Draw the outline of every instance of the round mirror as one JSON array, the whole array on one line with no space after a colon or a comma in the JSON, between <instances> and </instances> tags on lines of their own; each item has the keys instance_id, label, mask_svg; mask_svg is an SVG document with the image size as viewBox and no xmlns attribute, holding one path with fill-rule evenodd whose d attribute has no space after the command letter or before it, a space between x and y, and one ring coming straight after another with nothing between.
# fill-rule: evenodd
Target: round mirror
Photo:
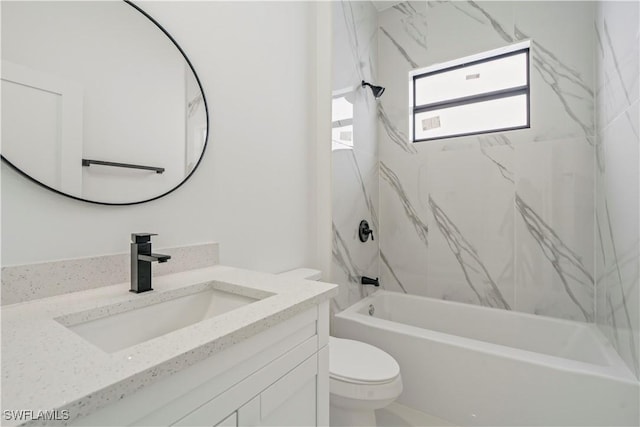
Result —
<instances>
[{"instance_id":1,"label":"round mirror","mask_svg":"<svg viewBox=\"0 0 640 427\"><path fill-rule=\"evenodd\" d=\"M99 1L2 1L1 91L2 159L33 181L63 195L93 203L116 205L136 204L162 197L182 185L198 166L206 147L208 131L208 110L200 82L191 64L179 46L163 28L142 10L128 2Z\"/></svg>"}]
</instances>

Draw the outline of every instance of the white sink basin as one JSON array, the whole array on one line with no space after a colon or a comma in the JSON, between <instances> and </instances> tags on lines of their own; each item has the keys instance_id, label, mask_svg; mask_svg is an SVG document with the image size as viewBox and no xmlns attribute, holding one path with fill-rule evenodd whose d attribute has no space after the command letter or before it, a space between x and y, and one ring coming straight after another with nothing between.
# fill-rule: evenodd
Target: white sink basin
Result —
<instances>
[{"instance_id":1,"label":"white sink basin","mask_svg":"<svg viewBox=\"0 0 640 427\"><path fill-rule=\"evenodd\" d=\"M93 320L66 326L71 330L108 353L118 351L188 326L209 318L220 315L259 300L258 299L210 288L186 295L181 295L163 302L159 302Z\"/></svg>"}]
</instances>

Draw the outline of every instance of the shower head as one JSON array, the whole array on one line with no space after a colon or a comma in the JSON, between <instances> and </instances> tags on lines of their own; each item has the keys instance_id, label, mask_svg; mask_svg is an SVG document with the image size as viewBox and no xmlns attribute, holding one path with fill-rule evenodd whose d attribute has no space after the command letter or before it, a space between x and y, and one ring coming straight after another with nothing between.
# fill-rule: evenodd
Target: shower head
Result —
<instances>
[{"instance_id":1,"label":"shower head","mask_svg":"<svg viewBox=\"0 0 640 427\"><path fill-rule=\"evenodd\" d=\"M362 80L362 84L361 82L362 87L368 86L371 88L374 98L377 99L384 93L385 89L385 88L380 86L376 86Z\"/></svg>"}]
</instances>

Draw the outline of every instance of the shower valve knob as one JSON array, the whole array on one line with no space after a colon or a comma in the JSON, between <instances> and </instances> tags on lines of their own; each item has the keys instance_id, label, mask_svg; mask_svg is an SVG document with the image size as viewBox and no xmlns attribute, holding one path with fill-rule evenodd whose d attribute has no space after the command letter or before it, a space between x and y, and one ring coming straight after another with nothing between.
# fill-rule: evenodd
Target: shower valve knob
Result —
<instances>
[{"instance_id":1,"label":"shower valve knob","mask_svg":"<svg viewBox=\"0 0 640 427\"><path fill-rule=\"evenodd\" d=\"M366 220L362 220L359 225L359 238L361 242L366 242L368 239L370 234L372 241L376 240L374 238L373 231L369 226L368 222Z\"/></svg>"}]
</instances>

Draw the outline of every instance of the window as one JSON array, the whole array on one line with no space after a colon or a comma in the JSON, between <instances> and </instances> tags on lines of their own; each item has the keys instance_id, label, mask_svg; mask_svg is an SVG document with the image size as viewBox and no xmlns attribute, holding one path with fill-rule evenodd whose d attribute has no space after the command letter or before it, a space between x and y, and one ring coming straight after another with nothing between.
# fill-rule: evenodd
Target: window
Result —
<instances>
[{"instance_id":1,"label":"window","mask_svg":"<svg viewBox=\"0 0 640 427\"><path fill-rule=\"evenodd\" d=\"M529 40L522 43L418 70L411 72L412 114L411 121L413 142L525 128L530 127Z\"/></svg>"}]
</instances>

